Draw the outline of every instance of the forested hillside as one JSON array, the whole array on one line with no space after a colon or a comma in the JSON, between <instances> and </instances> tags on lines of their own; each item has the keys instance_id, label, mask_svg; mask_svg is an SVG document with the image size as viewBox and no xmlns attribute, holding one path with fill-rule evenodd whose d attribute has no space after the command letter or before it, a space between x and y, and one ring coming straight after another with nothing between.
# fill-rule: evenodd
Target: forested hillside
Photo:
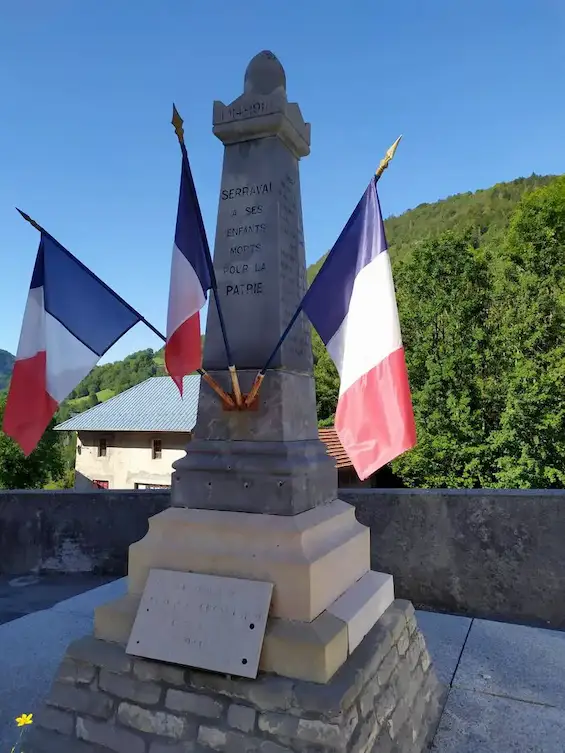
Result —
<instances>
[{"instance_id":1,"label":"forested hillside","mask_svg":"<svg viewBox=\"0 0 565 753\"><path fill-rule=\"evenodd\" d=\"M524 194L548 184L554 177L533 175L527 178L519 178L511 182L497 184L491 188L454 195L434 203L423 203L397 217L392 216L385 220L385 230L391 256L395 261L399 261L407 256L423 241L448 230L468 231L475 240L483 237L485 241L495 240L503 233L516 206ZM308 280L312 280L324 261L325 256L308 268ZM386 176L379 185L379 191L386 191ZM343 217L343 225L347 221L348 217Z\"/></svg>"},{"instance_id":2,"label":"forested hillside","mask_svg":"<svg viewBox=\"0 0 565 753\"><path fill-rule=\"evenodd\" d=\"M163 351L154 352L151 348L128 355L124 360L97 366L91 372L70 395L60 408L57 417L59 422L65 420L73 414L80 412L110 398L119 393L151 377L165 374Z\"/></svg>"}]
</instances>

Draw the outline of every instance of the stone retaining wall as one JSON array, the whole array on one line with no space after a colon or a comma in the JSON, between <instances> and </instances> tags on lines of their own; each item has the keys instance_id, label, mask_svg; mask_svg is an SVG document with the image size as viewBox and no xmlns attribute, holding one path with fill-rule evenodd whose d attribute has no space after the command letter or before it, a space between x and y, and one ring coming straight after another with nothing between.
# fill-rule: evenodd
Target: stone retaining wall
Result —
<instances>
[{"instance_id":1,"label":"stone retaining wall","mask_svg":"<svg viewBox=\"0 0 565 753\"><path fill-rule=\"evenodd\" d=\"M396 595L409 599L416 605L480 617L565 628L565 604L561 596L565 591L565 490L383 490L344 492L341 497L356 507L358 519L371 529L371 560L373 569L394 574Z\"/></svg>"},{"instance_id":2,"label":"stone retaining wall","mask_svg":"<svg viewBox=\"0 0 565 753\"><path fill-rule=\"evenodd\" d=\"M211 750L232 753L325 753L421 753L429 743L438 722L444 698L411 605L397 600L327 685L295 681L271 675L260 675L257 680L241 680L130 657L123 647L86 637L70 645L44 707L35 714L35 723L26 741L26 753L92 753L111 750L120 753L197 753Z\"/></svg>"},{"instance_id":3,"label":"stone retaining wall","mask_svg":"<svg viewBox=\"0 0 565 753\"><path fill-rule=\"evenodd\" d=\"M169 490L94 490L82 492L72 490L52 491L0 491L0 574L23 574L36 571L63 572L88 572L120 576L125 573L129 545L143 537L148 529L148 518L168 507Z\"/></svg>"},{"instance_id":4,"label":"stone retaining wall","mask_svg":"<svg viewBox=\"0 0 565 753\"><path fill-rule=\"evenodd\" d=\"M565 490L550 491L369 489L365 490L340 490L340 498L355 505L360 521L371 528L372 568L394 574L396 594L420 605L451 612L565 628L565 559L562 552L565 539ZM103 490L88 492L0 492L0 573L17 575L32 571L91 572L122 576L126 572L128 546L147 532L147 518L168 506L169 492L157 490L129 491Z\"/></svg>"}]
</instances>

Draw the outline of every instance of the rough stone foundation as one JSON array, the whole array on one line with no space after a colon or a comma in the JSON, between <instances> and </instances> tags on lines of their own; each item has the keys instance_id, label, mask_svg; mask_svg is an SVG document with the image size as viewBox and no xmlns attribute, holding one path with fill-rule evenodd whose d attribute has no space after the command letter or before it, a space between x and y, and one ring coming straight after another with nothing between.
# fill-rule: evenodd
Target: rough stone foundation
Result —
<instances>
[{"instance_id":1,"label":"rough stone foundation","mask_svg":"<svg viewBox=\"0 0 565 753\"><path fill-rule=\"evenodd\" d=\"M35 715L35 723L26 736L26 753L199 753L212 750L233 753L325 753L419 753L428 747L441 713L444 693L431 664L422 634L418 631L413 608L409 602L396 600L328 684L309 683L263 674L256 680L241 680L127 656L122 646L87 637L70 644L45 704Z\"/></svg>"}]
</instances>

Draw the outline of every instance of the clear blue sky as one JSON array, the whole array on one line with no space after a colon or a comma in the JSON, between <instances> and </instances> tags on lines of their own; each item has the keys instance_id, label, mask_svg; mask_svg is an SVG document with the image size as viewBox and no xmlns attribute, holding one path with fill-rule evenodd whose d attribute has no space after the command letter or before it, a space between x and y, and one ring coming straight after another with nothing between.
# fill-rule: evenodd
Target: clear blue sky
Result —
<instances>
[{"instance_id":1,"label":"clear blue sky","mask_svg":"<svg viewBox=\"0 0 565 753\"><path fill-rule=\"evenodd\" d=\"M211 131L213 99L229 103L242 93L244 68L256 52L271 48L286 68L289 100L299 102L305 119L312 123L312 153L301 165L307 261L314 262L333 244L387 147L401 132L405 138L379 189L385 215L398 214L421 203L526 175L565 172L565 0L326 0L242 0L238 2L187 0L0 0L0 347L15 352L39 236L15 213L14 206L22 207L159 328L165 329L169 271L179 180L179 150L169 119L173 100L183 116L190 157L209 238L213 241L221 171L222 147ZM160 347L160 341L140 324L108 353L114 360L142 347Z\"/></svg>"}]
</instances>

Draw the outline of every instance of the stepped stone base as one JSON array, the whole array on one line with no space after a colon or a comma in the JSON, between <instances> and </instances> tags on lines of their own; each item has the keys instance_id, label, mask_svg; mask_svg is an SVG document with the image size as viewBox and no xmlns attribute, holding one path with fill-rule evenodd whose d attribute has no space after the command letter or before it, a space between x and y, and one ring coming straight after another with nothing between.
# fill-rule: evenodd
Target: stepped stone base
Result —
<instances>
[{"instance_id":1,"label":"stepped stone base","mask_svg":"<svg viewBox=\"0 0 565 753\"><path fill-rule=\"evenodd\" d=\"M330 679L394 600L393 576L371 571L369 530L356 520L354 508L338 499L293 517L187 508L170 508L151 518L147 535L129 547L128 595L95 609L95 638L127 645L150 569L160 569L248 578L273 583L274 590L259 668L263 671L297 679L325 683Z\"/></svg>"},{"instance_id":2,"label":"stepped stone base","mask_svg":"<svg viewBox=\"0 0 565 753\"><path fill-rule=\"evenodd\" d=\"M442 708L445 692L438 681L410 603L396 600L326 685L262 674L255 680L242 680L128 656L122 646L88 637L70 644L45 704L35 715L35 723L26 736L26 753L204 753L209 750L232 753L378 753L422 753L432 739Z\"/></svg>"}]
</instances>

